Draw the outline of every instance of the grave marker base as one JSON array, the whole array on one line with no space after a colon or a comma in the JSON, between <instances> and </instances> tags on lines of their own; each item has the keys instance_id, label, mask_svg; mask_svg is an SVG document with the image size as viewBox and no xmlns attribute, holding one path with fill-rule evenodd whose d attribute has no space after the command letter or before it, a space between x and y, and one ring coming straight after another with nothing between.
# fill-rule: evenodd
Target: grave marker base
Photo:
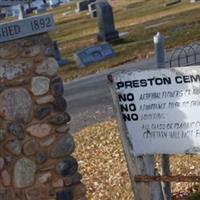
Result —
<instances>
[{"instance_id":1,"label":"grave marker base","mask_svg":"<svg viewBox=\"0 0 200 200\"><path fill-rule=\"evenodd\" d=\"M118 31L113 32L104 34L106 33L99 33L97 36L98 41L102 42L103 41L111 42L112 41L121 39L119 38L119 34Z\"/></svg>"}]
</instances>

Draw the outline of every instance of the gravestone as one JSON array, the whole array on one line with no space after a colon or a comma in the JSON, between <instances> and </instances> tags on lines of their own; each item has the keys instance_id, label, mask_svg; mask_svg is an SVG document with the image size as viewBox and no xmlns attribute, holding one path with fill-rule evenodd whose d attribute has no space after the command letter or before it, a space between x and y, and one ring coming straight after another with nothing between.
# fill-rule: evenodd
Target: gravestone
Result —
<instances>
[{"instance_id":1,"label":"gravestone","mask_svg":"<svg viewBox=\"0 0 200 200\"><path fill-rule=\"evenodd\" d=\"M24 6L20 4L16 7L18 7L18 19L20 20L26 17L27 17L26 12L25 14Z\"/></svg>"},{"instance_id":2,"label":"gravestone","mask_svg":"<svg viewBox=\"0 0 200 200\"><path fill-rule=\"evenodd\" d=\"M110 58L114 56L115 54L110 44L106 43L102 43L100 44L96 44L98 45L91 46L82 50L78 52L74 55L76 62L80 67L84 67L90 65L104 60Z\"/></svg>"},{"instance_id":3,"label":"gravestone","mask_svg":"<svg viewBox=\"0 0 200 200\"><path fill-rule=\"evenodd\" d=\"M88 10L91 17L92 18L93 18L97 17L96 6L96 2L92 3L91 2L88 6Z\"/></svg>"},{"instance_id":4,"label":"gravestone","mask_svg":"<svg viewBox=\"0 0 200 200\"><path fill-rule=\"evenodd\" d=\"M17 16L14 11L10 6L5 7L0 4L2 14L3 13L5 13L5 17L11 17L9 16L13 17L16 17Z\"/></svg>"},{"instance_id":5,"label":"gravestone","mask_svg":"<svg viewBox=\"0 0 200 200\"><path fill-rule=\"evenodd\" d=\"M8 16L18 16L18 19L22 19L26 17L26 12L25 14L24 7L25 1L23 0L1 0L0 3L0 8L3 9L1 8L6 7L7 15ZM15 7L15 9L12 8ZM9 13L10 11L10 15ZM17 15L16 13L17 11Z\"/></svg>"},{"instance_id":6,"label":"gravestone","mask_svg":"<svg viewBox=\"0 0 200 200\"><path fill-rule=\"evenodd\" d=\"M37 14L45 13L47 11L46 8L38 8L34 10L34 13Z\"/></svg>"},{"instance_id":7,"label":"gravestone","mask_svg":"<svg viewBox=\"0 0 200 200\"><path fill-rule=\"evenodd\" d=\"M55 8L59 6L60 6L61 2L58 0L57 1L53 0L49 0L50 9L51 8Z\"/></svg>"},{"instance_id":8,"label":"gravestone","mask_svg":"<svg viewBox=\"0 0 200 200\"><path fill-rule=\"evenodd\" d=\"M75 145L72 137L69 133L68 125L70 117L66 110L67 103L63 96L64 88L62 79L57 75L59 67L51 52L46 50L52 48L52 42L47 32L55 29L53 14L47 14L38 16L30 17L20 20L0 24L0 200L87 200L85 197L85 188L81 181L81 176L78 172L78 164L74 157L70 154L74 151Z\"/></svg>"},{"instance_id":9,"label":"gravestone","mask_svg":"<svg viewBox=\"0 0 200 200\"><path fill-rule=\"evenodd\" d=\"M57 41L53 41L53 55L60 67L61 66L68 64L68 60L66 59L62 59L61 56L58 46Z\"/></svg>"},{"instance_id":10,"label":"gravestone","mask_svg":"<svg viewBox=\"0 0 200 200\"><path fill-rule=\"evenodd\" d=\"M22 4L24 4L25 1L23 0L1 0L0 2L0 6L7 6L5 7L9 6L12 6Z\"/></svg>"},{"instance_id":11,"label":"gravestone","mask_svg":"<svg viewBox=\"0 0 200 200\"><path fill-rule=\"evenodd\" d=\"M0 20L1 20L5 19L6 15L5 13L0 13Z\"/></svg>"},{"instance_id":12,"label":"gravestone","mask_svg":"<svg viewBox=\"0 0 200 200\"><path fill-rule=\"evenodd\" d=\"M78 12L84 11L88 10L88 5L91 3L96 2L96 0L83 0L78 2L77 3L77 7L75 11Z\"/></svg>"},{"instance_id":13,"label":"gravestone","mask_svg":"<svg viewBox=\"0 0 200 200\"><path fill-rule=\"evenodd\" d=\"M113 13L111 5L106 1L103 0L96 3L96 8L98 20L99 32L97 36L98 41L107 41L107 42L119 39L119 36L118 31L116 31L114 23Z\"/></svg>"},{"instance_id":14,"label":"gravestone","mask_svg":"<svg viewBox=\"0 0 200 200\"><path fill-rule=\"evenodd\" d=\"M50 7L49 3L44 3L40 5L40 8L47 9Z\"/></svg>"}]
</instances>

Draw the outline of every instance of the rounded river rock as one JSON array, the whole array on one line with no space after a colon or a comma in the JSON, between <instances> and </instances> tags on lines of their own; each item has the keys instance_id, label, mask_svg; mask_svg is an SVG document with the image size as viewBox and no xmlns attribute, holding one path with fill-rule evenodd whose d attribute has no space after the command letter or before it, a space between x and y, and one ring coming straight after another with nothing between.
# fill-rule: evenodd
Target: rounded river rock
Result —
<instances>
[{"instance_id":1,"label":"rounded river rock","mask_svg":"<svg viewBox=\"0 0 200 200\"><path fill-rule=\"evenodd\" d=\"M73 139L71 135L65 135L61 137L50 150L50 156L54 158L64 157L71 154L73 151L75 147L75 145Z\"/></svg>"},{"instance_id":2,"label":"rounded river rock","mask_svg":"<svg viewBox=\"0 0 200 200\"><path fill-rule=\"evenodd\" d=\"M42 63L37 66L36 73L40 75L43 75L52 76L56 74L58 70L59 66L54 58L49 58L45 60Z\"/></svg>"},{"instance_id":3,"label":"rounded river rock","mask_svg":"<svg viewBox=\"0 0 200 200\"><path fill-rule=\"evenodd\" d=\"M22 125L16 122L12 122L8 124L8 131L19 139L22 140L25 138L24 130L23 129Z\"/></svg>"},{"instance_id":4,"label":"rounded river rock","mask_svg":"<svg viewBox=\"0 0 200 200\"><path fill-rule=\"evenodd\" d=\"M34 113L35 117L39 120L41 120L50 114L52 110L52 106L50 105L41 105L37 107Z\"/></svg>"},{"instance_id":5,"label":"rounded river rock","mask_svg":"<svg viewBox=\"0 0 200 200\"><path fill-rule=\"evenodd\" d=\"M56 125L60 125L65 124L71 120L71 119L68 113L64 112L65 113L58 113L54 114L48 118L48 122L51 124Z\"/></svg>"},{"instance_id":6,"label":"rounded river rock","mask_svg":"<svg viewBox=\"0 0 200 200\"><path fill-rule=\"evenodd\" d=\"M35 137L41 138L45 137L51 133L52 128L49 124L45 123L43 124L34 124L28 127L26 130L29 134Z\"/></svg>"},{"instance_id":7,"label":"rounded river rock","mask_svg":"<svg viewBox=\"0 0 200 200\"><path fill-rule=\"evenodd\" d=\"M37 151L39 147L39 145L35 139L33 138L25 142L23 146L23 150L24 154L28 156L31 155L35 154Z\"/></svg>"},{"instance_id":8,"label":"rounded river rock","mask_svg":"<svg viewBox=\"0 0 200 200\"><path fill-rule=\"evenodd\" d=\"M67 176L75 174L78 168L78 164L76 160L77 159L72 158L74 157L69 156L67 157L62 161L60 162L56 165L56 171L59 175L63 176Z\"/></svg>"},{"instance_id":9,"label":"rounded river rock","mask_svg":"<svg viewBox=\"0 0 200 200\"><path fill-rule=\"evenodd\" d=\"M67 103L64 97L56 97L54 103L53 101L55 111L60 112L65 112L65 111L67 107Z\"/></svg>"},{"instance_id":10,"label":"rounded river rock","mask_svg":"<svg viewBox=\"0 0 200 200\"><path fill-rule=\"evenodd\" d=\"M49 86L50 82L49 78L42 76L37 76L32 78L31 86L31 90L35 96L43 95L47 93L49 90Z\"/></svg>"},{"instance_id":11,"label":"rounded river rock","mask_svg":"<svg viewBox=\"0 0 200 200\"><path fill-rule=\"evenodd\" d=\"M24 188L32 185L34 181L36 169L36 166L34 162L26 158L21 158L23 159L18 160L15 165L14 168L14 182L16 187L19 188Z\"/></svg>"},{"instance_id":12,"label":"rounded river rock","mask_svg":"<svg viewBox=\"0 0 200 200\"><path fill-rule=\"evenodd\" d=\"M60 77L57 77L51 80L50 88L53 95L54 96L58 97L56 96L62 96L64 93L63 81L62 80Z\"/></svg>"},{"instance_id":13,"label":"rounded river rock","mask_svg":"<svg viewBox=\"0 0 200 200\"><path fill-rule=\"evenodd\" d=\"M30 121L32 117L32 101L30 95L26 89L22 88L12 88L6 90L1 93L0 94L0 116L6 119L7 120L13 120L25 123L30 122Z\"/></svg>"}]
</instances>

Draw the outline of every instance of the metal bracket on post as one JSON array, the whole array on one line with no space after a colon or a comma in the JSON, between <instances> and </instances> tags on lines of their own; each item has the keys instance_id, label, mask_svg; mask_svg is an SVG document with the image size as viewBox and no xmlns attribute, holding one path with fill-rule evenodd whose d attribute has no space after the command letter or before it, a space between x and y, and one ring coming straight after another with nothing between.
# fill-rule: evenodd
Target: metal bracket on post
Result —
<instances>
[{"instance_id":1,"label":"metal bracket on post","mask_svg":"<svg viewBox=\"0 0 200 200\"><path fill-rule=\"evenodd\" d=\"M165 56L164 41L164 37L158 32L153 38L155 50L156 63L158 68L164 68L166 67L165 62ZM170 174L170 168L169 155L168 155L164 154L166 155L161 155L162 169L162 175L165 176L169 176ZM163 194L164 200L170 200L172 199L171 190L171 186L169 182L165 182L163 183L162 184Z\"/></svg>"}]
</instances>

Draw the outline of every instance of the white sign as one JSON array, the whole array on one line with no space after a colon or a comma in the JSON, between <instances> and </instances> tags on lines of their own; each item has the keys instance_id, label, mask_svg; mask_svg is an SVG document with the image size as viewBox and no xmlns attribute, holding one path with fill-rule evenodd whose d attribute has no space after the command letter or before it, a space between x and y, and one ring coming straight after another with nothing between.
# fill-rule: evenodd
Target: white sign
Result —
<instances>
[{"instance_id":1,"label":"white sign","mask_svg":"<svg viewBox=\"0 0 200 200\"><path fill-rule=\"evenodd\" d=\"M43 15L34 17L30 17L20 20L8 23L2 24L0 24L0 42L5 42L7 41L25 37L41 33L50 31L55 29L55 26L52 14L46 14L48 15Z\"/></svg>"},{"instance_id":2,"label":"white sign","mask_svg":"<svg viewBox=\"0 0 200 200\"><path fill-rule=\"evenodd\" d=\"M113 79L120 106L122 117L127 127L129 135L128 136L133 146L133 152L135 155L150 154L177 154L200 153L200 67L186 67L182 68L161 69L141 71L137 72L117 73L113 73Z\"/></svg>"},{"instance_id":3,"label":"white sign","mask_svg":"<svg viewBox=\"0 0 200 200\"><path fill-rule=\"evenodd\" d=\"M24 0L0 0L0 6L12 6L20 4L24 4L25 3Z\"/></svg>"}]
</instances>

